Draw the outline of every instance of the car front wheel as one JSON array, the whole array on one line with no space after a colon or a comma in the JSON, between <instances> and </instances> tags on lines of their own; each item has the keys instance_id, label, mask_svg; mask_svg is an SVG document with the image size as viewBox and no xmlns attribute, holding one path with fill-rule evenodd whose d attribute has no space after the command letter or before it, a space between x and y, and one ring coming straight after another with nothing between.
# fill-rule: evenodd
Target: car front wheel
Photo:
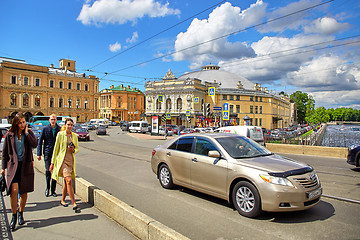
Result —
<instances>
[{"instance_id":1,"label":"car front wheel","mask_svg":"<svg viewBox=\"0 0 360 240\"><path fill-rule=\"evenodd\" d=\"M245 181L241 181L236 184L233 190L232 195L232 200L235 207L240 214L246 217L248 217L252 218L258 216L261 212L262 211L261 206L261 201L260 196L256 188L250 183Z\"/></svg>"},{"instance_id":2,"label":"car front wheel","mask_svg":"<svg viewBox=\"0 0 360 240\"><path fill-rule=\"evenodd\" d=\"M170 170L167 165L163 164L162 164L159 169L158 176L160 183L163 188L170 189L174 186L172 179L172 175L170 171Z\"/></svg>"}]
</instances>

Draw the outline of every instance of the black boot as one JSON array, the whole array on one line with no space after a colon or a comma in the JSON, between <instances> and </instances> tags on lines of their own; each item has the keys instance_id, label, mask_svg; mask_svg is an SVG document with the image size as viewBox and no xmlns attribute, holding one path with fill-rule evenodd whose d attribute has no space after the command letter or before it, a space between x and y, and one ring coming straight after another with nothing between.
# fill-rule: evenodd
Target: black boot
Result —
<instances>
[{"instance_id":1,"label":"black boot","mask_svg":"<svg viewBox=\"0 0 360 240\"><path fill-rule=\"evenodd\" d=\"M11 230L14 230L16 226L17 218L17 213L15 213L14 215L13 213L12 219L10 223L10 226Z\"/></svg>"},{"instance_id":2,"label":"black boot","mask_svg":"<svg viewBox=\"0 0 360 240\"><path fill-rule=\"evenodd\" d=\"M23 212L21 212L19 211L18 219L18 223L19 225L23 225L25 222L23 216Z\"/></svg>"}]
</instances>

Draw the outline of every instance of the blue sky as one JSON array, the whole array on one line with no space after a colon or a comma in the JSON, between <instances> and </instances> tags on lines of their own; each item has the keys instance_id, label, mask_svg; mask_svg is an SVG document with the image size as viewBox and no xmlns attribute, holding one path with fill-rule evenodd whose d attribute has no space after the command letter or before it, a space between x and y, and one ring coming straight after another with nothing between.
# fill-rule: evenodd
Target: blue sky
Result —
<instances>
[{"instance_id":1,"label":"blue sky","mask_svg":"<svg viewBox=\"0 0 360 240\"><path fill-rule=\"evenodd\" d=\"M59 59L66 58L75 60L77 71L97 76L101 79L100 90L113 85L128 85L144 90L145 81L161 79L170 68L177 78L185 72L199 70L201 66L211 63L220 65L221 69L235 73L276 92L284 91L289 94L298 90L311 94L315 99L317 107L322 106L329 108L345 107L360 108L360 0L299 0L295 1L263 0L220 1L210 0L176 0L172 1L154 0L72 0L55 1L34 0L1 0L0 17L2 33L0 40L0 56L24 60L30 64L58 67Z\"/></svg>"}]
</instances>

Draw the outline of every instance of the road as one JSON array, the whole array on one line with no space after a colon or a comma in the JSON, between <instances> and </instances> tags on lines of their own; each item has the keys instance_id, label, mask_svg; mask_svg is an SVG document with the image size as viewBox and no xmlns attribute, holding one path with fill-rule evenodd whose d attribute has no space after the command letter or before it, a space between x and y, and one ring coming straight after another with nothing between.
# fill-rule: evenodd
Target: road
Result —
<instances>
[{"instance_id":1,"label":"road","mask_svg":"<svg viewBox=\"0 0 360 240\"><path fill-rule=\"evenodd\" d=\"M264 213L255 219L245 218L238 214L236 210L225 201L181 187L170 190L163 189L160 185L150 166L150 160L153 147L164 142L166 140L143 140L132 137L121 131L119 127L108 127L109 136L97 136L91 132L92 142L80 142L80 150L77 156L77 175L85 179L130 205L178 232L192 239L214 239L218 240L239 239L306 239L360 239L360 232L358 224L360 217L360 204L323 197L320 203L315 207L305 211L288 213ZM317 171L324 190L325 195L352 199L360 201L360 172L348 165L344 159L282 154L287 157L311 164Z\"/></svg>"}]
</instances>

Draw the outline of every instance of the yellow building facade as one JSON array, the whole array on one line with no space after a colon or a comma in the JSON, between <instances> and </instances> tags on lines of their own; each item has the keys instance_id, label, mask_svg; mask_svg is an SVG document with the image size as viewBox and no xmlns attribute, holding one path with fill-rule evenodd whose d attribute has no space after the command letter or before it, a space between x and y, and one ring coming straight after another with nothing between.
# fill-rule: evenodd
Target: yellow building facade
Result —
<instances>
[{"instance_id":1,"label":"yellow building facade","mask_svg":"<svg viewBox=\"0 0 360 240\"><path fill-rule=\"evenodd\" d=\"M0 119L6 118L10 120L19 112L23 113L28 121L31 116L36 115L42 115L47 116L54 113L60 116L67 116L76 117L78 122L85 122L98 117L99 107L99 79L92 75L87 76L83 73L76 73L75 61L67 59L59 59L59 68L54 68L52 63L50 67L27 64L24 60L20 60L5 58L0 58Z\"/></svg>"},{"instance_id":2,"label":"yellow building facade","mask_svg":"<svg viewBox=\"0 0 360 240\"><path fill-rule=\"evenodd\" d=\"M144 109L144 93L138 89L129 87L124 87L124 85L119 86L115 87L112 85L109 89L105 89L100 92L100 118L107 118L114 122L127 121L131 121L140 120L144 115L145 110Z\"/></svg>"},{"instance_id":3,"label":"yellow building facade","mask_svg":"<svg viewBox=\"0 0 360 240\"><path fill-rule=\"evenodd\" d=\"M166 122L168 124L203 127L212 126L241 125L247 124L269 129L288 127L292 122L290 113L291 109L290 99L288 97L269 92L266 88L262 88L260 84L255 84L240 76L225 71L221 71L219 66L213 65L203 66L201 71L188 73L176 78L169 69L162 81L150 81L145 84L146 104L146 115L150 122L150 117L155 115L160 116L170 113L171 119ZM227 105L229 115L228 120L223 120L223 115L224 105ZM209 95L209 88L214 93ZM246 124L244 119L249 119Z\"/></svg>"}]
</instances>

